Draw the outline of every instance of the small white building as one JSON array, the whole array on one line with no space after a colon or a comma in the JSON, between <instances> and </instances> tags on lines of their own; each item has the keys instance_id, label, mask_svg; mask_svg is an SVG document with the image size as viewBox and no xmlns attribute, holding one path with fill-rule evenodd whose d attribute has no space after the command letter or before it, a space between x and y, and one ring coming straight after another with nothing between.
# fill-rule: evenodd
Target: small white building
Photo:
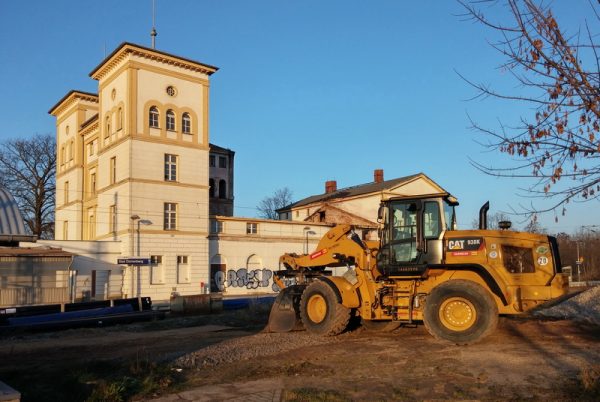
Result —
<instances>
[{"instance_id":1,"label":"small white building","mask_svg":"<svg viewBox=\"0 0 600 402\"><path fill-rule=\"evenodd\" d=\"M332 226L322 223L308 224L301 222L215 216L211 219L211 232L209 238L210 272L210 292L222 292L226 295L242 295L271 293L278 292L279 288L273 281L273 273L279 269L279 257L285 253L294 253L301 254L313 251L321 238Z\"/></svg>"}]
</instances>

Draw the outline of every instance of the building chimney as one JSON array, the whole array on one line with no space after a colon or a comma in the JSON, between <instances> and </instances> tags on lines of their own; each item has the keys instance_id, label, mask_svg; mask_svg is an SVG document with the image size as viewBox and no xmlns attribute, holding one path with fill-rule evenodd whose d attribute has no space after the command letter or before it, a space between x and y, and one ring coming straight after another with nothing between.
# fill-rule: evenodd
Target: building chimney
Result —
<instances>
[{"instance_id":1,"label":"building chimney","mask_svg":"<svg viewBox=\"0 0 600 402\"><path fill-rule=\"evenodd\" d=\"M378 169L374 170L374 182L377 183L382 183L384 180L384 173L383 169Z\"/></svg>"},{"instance_id":2,"label":"building chimney","mask_svg":"<svg viewBox=\"0 0 600 402\"><path fill-rule=\"evenodd\" d=\"M325 193L327 194L335 192L337 189L337 183L334 179L334 181L326 181L325 186Z\"/></svg>"}]
</instances>

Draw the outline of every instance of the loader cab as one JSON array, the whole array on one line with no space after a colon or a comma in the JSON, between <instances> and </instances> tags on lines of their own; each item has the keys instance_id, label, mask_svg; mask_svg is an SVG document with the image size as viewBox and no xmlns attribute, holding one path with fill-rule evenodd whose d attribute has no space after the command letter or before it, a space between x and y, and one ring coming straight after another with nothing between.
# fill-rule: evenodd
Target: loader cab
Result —
<instances>
[{"instance_id":1,"label":"loader cab","mask_svg":"<svg viewBox=\"0 0 600 402\"><path fill-rule=\"evenodd\" d=\"M456 223L454 207L458 204L452 196L429 197L420 198L404 198L392 199L382 202L379 215L380 227L380 247L377 264L379 271L386 276L407 275L422 275L429 265L441 264L443 256L443 236L445 231L455 229Z\"/></svg>"}]
</instances>

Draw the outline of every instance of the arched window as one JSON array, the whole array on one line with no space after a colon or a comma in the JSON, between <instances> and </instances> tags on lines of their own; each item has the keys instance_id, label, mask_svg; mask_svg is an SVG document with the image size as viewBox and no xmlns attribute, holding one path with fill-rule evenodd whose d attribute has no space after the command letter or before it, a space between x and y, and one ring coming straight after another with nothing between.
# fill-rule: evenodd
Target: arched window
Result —
<instances>
[{"instance_id":1,"label":"arched window","mask_svg":"<svg viewBox=\"0 0 600 402\"><path fill-rule=\"evenodd\" d=\"M190 134L191 132L191 119L189 113L185 112L187 113L183 113L182 118L182 132L186 134Z\"/></svg>"},{"instance_id":2,"label":"arched window","mask_svg":"<svg viewBox=\"0 0 600 402\"><path fill-rule=\"evenodd\" d=\"M158 107L152 106L149 111L149 126L153 128L159 128L159 112L157 108Z\"/></svg>"},{"instance_id":3,"label":"arched window","mask_svg":"<svg viewBox=\"0 0 600 402\"><path fill-rule=\"evenodd\" d=\"M247 258L247 269L249 270L260 269L263 267L262 260L258 255L254 254L253 254Z\"/></svg>"},{"instance_id":4,"label":"arched window","mask_svg":"<svg viewBox=\"0 0 600 402\"><path fill-rule=\"evenodd\" d=\"M123 115L122 108L120 107L118 108L117 119L117 130L121 130L122 129L123 119Z\"/></svg>"},{"instance_id":5,"label":"arched window","mask_svg":"<svg viewBox=\"0 0 600 402\"><path fill-rule=\"evenodd\" d=\"M215 182L213 178L209 179L209 195L211 198L215 197Z\"/></svg>"},{"instance_id":6,"label":"arched window","mask_svg":"<svg viewBox=\"0 0 600 402\"><path fill-rule=\"evenodd\" d=\"M105 134L105 138L109 137L111 133L110 120L110 116L107 116L106 118L106 122L105 126L106 130Z\"/></svg>"},{"instance_id":7,"label":"arched window","mask_svg":"<svg viewBox=\"0 0 600 402\"><path fill-rule=\"evenodd\" d=\"M172 110L168 109L166 115L166 129L169 130L174 131L175 129L175 114Z\"/></svg>"},{"instance_id":8,"label":"arched window","mask_svg":"<svg viewBox=\"0 0 600 402\"><path fill-rule=\"evenodd\" d=\"M218 194L219 192L219 198L224 199L226 199L227 196L226 181L222 179L219 182L219 189Z\"/></svg>"}]
</instances>

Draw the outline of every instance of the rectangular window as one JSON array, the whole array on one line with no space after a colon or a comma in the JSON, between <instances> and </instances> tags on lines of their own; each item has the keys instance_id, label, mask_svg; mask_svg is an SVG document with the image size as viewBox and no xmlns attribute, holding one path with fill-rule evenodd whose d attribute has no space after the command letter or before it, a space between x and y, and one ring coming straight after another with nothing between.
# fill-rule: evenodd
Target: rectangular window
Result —
<instances>
[{"instance_id":1,"label":"rectangular window","mask_svg":"<svg viewBox=\"0 0 600 402\"><path fill-rule=\"evenodd\" d=\"M95 173L91 173L90 176L90 195L92 195L92 196L96 194L96 175Z\"/></svg>"},{"instance_id":2,"label":"rectangular window","mask_svg":"<svg viewBox=\"0 0 600 402\"><path fill-rule=\"evenodd\" d=\"M96 235L96 223L95 212L93 208L88 209L88 239L91 240L95 239Z\"/></svg>"},{"instance_id":3,"label":"rectangular window","mask_svg":"<svg viewBox=\"0 0 600 402\"><path fill-rule=\"evenodd\" d=\"M164 157L164 181L177 181L177 155L165 154Z\"/></svg>"},{"instance_id":4,"label":"rectangular window","mask_svg":"<svg viewBox=\"0 0 600 402\"><path fill-rule=\"evenodd\" d=\"M68 225L69 227L68 221L64 221L63 224L63 240L68 240Z\"/></svg>"},{"instance_id":5,"label":"rectangular window","mask_svg":"<svg viewBox=\"0 0 600 402\"><path fill-rule=\"evenodd\" d=\"M115 232L116 230L116 205L111 205L109 208L109 232Z\"/></svg>"},{"instance_id":6,"label":"rectangular window","mask_svg":"<svg viewBox=\"0 0 600 402\"><path fill-rule=\"evenodd\" d=\"M247 234L257 234L258 223L247 223L246 226L246 230Z\"/></svg>"},{"instance_id":7,"label":"rectangular window","mask_svg":"<svg viewBox=\"0 0 600 402\"><path fill-rule=\"evenodd\" d=\"M177 283L190 283L191 281L190 267L189 260L188 256L183 255L179 255L177 258Z\"/></svg>"},{"instance_id":8,"label":"rectangular window","mask_svg":"<svg viewBox=\"0 0 600 402\"><path fill-rule=\"evenodd\" d=\"M215 155L210 155L209 158L209 166L211 167L215 167L216 165L215 160L216 162Z\"/></svg>"},{"instance_id":9,"label":"rectangular window","mask_svg":"<svg viewBox=\"0 0 600 402\"><path fill-rule=\"evenodd\" d=\"M222 233L223 231L223 222L215 220L211 220L210 225L210 232L213 233Z\"/></svg>"},{"instance_id":10,"label":"rectangular window","mask_svg":"<svg viewBox=\"0 0 600 402\"><path fill-rule=\"evenodd\" d=\"M65 181L64 186L64 204L67 204L69 201L69 182L67 181Z\"/></svg>"},{"instance_id":11,"label":"rectangular window","mask_svg":"<svg viewBox=\"0 0 600 402\"><path fill-rule=\"evenodd\" d=\"M165 278L164 280L165 275L163 263L163 259L161 255L150 255L151 269L151 284L165 284Z\"/></svg>"},{"instance_id":12,"label":"rectangular window","mask_svg":"<svg viewBox=\"0 0 600 402\"><path fill-rule=\"evenodd\" d=\"M164 203L164 230L176 230L177 226L176 222L177 220L177 203Z\"/></svg>"},{"instance_id":13,"label":"rectangular window","mask_svg":"<svg viewBox=\"0 0 600 402\"><path fill-rule=\"evenodd\" d=\"M110 184L112 184L116 183L116 157L112 157L110 160L110 168L109 170Z\"/></svg>"},{"instance_id":14,"label":"rectangular window","mask_svg":"<svg viewBox=\"0 0 600 402\"><path fill-rule=\"evenodd\" d=\"M219 158L219 167L222 168L226 168L227 166L227 161L225 157L221 156Z\"/></svg>"}]
</instances>

